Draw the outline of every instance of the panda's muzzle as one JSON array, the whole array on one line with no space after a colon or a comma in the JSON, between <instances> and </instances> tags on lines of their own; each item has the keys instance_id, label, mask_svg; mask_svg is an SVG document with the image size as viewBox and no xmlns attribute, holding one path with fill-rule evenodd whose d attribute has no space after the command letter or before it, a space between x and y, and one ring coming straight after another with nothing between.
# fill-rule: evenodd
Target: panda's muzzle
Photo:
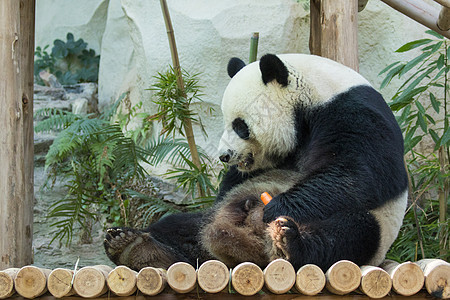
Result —
<instances>
[{"instance_id":1,"label":"panda's muzzle","mask_svg":"<svg viewBox=\"0 0 450 300\"><path fill-rule=\"evenodd\" d=\"M253 155L252 153L248 153L243 160L239 160L238 167L243 170L247 169L253 165L254 164L254 160Z\"/></svg>"},{"instance_id":2,"label":"panda's muzzle","mask_svg":"<svg viewBox=\"0 0 450 300\"><path fill-rule=\"evenodd\" d=\"M252 153L249 153L245 155L236 155L236 153L232 150L228 149L226 152L219 156L219 158L222 162L227 163L231 165L237 165L239 169L244 170L246 170L250 168L254 163L254 158Z\"/></svg>"}]
</instances>

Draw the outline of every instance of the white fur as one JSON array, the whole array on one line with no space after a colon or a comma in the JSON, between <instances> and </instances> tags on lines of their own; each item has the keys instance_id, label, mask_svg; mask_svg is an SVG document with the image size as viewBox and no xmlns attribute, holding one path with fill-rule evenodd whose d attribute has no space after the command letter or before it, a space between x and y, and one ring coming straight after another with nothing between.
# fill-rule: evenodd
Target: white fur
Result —
<instances>
[{"instance_id":1,"label":"white fur","mask_svg":"<svg viewBox=\"0 0 450 300\"><path fill-rule=\"evenodd\" d=\"M246 66L233 77L224 93L222 104L222 109L225 126L225 131L220 141L219 153L224 153L229 149L241 154L252 152L255 159L252 169L266 168L271 167L271 162L267 158L271 155L283 156L290 152L296 145L296 138L294 128L295 122L293 113L295 107L300 103L307 107L320 105L331 100L333 96L343 92L356 85L370 85L363 77L351 69L328 59L317 56L302 54L283 54L278 56L287 67L289 74L287 87L281 87L275 80L264 85L258 61ZM250 128L250 140L246 141L239 138L230 125L238 117L242 118Z\"/></svg>"},{"instance_id":2,"label":"white fur","mask_svg":"<svg viewBox=\"0 0 450 300\"><path fill-rule=\"evenodd\" d=\"M405 210L407 205L408 191L403 192L397 199L393 199L382 206L371 211L371 212L375 217L379 224L380 228L380 234L381 238L379 247L375 255L369 263L369 265L373 265L376 266L380 265L385 258L385 256L391 245L397 237L398 233L403 221Z\"/></svg>"}]
</instances>

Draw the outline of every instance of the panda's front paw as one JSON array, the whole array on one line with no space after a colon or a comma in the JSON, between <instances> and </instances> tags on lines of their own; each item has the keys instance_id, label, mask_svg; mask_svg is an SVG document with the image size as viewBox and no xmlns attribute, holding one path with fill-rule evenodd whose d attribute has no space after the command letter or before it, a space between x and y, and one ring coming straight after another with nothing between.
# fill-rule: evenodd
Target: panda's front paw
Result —
<instances>
[{"instance_id":1,"label":"panda's front paw","mask_svg":"<svg viewBox=\"0 0 450 300\"><path fill-rule=\"evenodd\" d=\"M285 217L279 217L274 221L271 222L268 227L268 231L269 235L272 240L272 247L270 251L271 260L279 258L283 258L289 260L291 255L289 250L290 242L296 239L298 235L298 226L291 218L283 216Z\"/></svg>"}]
</instances>

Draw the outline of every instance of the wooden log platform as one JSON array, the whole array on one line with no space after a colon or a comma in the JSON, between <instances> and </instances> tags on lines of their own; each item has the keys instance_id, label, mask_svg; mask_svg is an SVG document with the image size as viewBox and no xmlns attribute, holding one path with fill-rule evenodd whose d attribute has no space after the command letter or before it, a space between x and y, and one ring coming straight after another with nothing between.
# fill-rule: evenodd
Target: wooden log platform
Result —
<instances>
[{"instance_id":1,"label":"wooden log platform","mask_svg":"<svg viewBox=\"0 0 450 300\"><path fill-rule=\"evenodd\" d=\"M87 299L165 299L244 299L250 296L256 299L280 299L315 298L319 300L372 299L428 299L433 298L450 299L450 263L440 260L423 260L416 263L407 262L400 264L387 262L380 267L370 266L358 266L352 262L344 260L337 262L325 272L313 265L307 265L296 271L287 260L278 259L273 261L263 270L258 266L250 262L245 262L232 269L227 268L222 262L215 260L208 261L195 268L187 263L179 262L172 265L166 270L149 267L143 269L138 273L124 266L119 266L114 269L108 266L87 266L75 271L60 269L51 270L29 266L19 269L0 270L1 278L0 283L1 299ZM402 283L415 282L415 277L426 278L422 289L410 288L403 294L396 292L401 290L392 284L397 280ZM412 276L407 275L408 270L413 270ZM411 268L412 264L418 268Z\"/></svg>"}]
</instances>

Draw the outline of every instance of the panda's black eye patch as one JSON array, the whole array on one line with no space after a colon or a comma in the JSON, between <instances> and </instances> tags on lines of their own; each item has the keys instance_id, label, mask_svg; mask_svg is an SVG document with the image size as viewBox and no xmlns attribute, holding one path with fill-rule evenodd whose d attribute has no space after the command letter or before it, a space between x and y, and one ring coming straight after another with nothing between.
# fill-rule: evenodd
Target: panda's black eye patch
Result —
<instances>
[{"instance_id":1,"label":"panda's black eye patch","mask_svg":"<svg viewBox=\"0 0 450 300\"><path fill-rule=\"evenodd\" d=\"M233 120L232 124L232 128L236 133L239 137L245 140L249 139L250 135L249 129L248 126L243 119L239 118L237 118Z\"/></svg>"}]
</instances>

